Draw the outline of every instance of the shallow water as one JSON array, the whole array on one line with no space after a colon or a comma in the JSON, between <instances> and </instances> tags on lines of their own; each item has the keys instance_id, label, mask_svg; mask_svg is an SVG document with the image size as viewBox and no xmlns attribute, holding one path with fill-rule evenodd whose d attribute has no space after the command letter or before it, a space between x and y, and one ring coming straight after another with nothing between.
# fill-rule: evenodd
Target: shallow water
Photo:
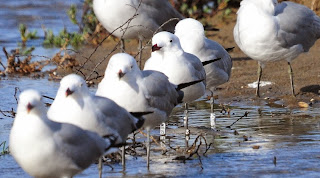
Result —
<instances>
[{"instance_id":1,"label":"shallow water","mask_svg":"<svg viewBox=\"0 0 320 178\"><path fill-rule=\"evenodd\" d=\"M217 124L215 130L210 130L209 115L209 104L205 101L199 101L191 105L190 110L190 119L189 124L191 131L191 138L189 141L189 147L193 143L195 138L201 133L204 135L208 144L213 143L205 156L202 155L204 148L204 144L200 152L203 170L201 169L199 157L195 156L185 162L173 160L176 156L183 155L181 152L174 151L167 146L168 152L166 155L161 155L161 148L154 143L152 145L151 168L149 173L146 168L146 156L141 148L139 151L144 156L131 156L127 155L127 168L125 174L127 176L188 176L192 177L197 176L203 177L210 176L259 176L264 177L277 176L313 176L319 176L320 170L320 123L319 110L315 108L309 108L306 110L279 108L273 108L266 106L246 106L241 103L236 103L231 105L231 113L229 117L226 113L221 113L221 108L216 109ZM56 82L51 82L46 79L12 78L9 80L1 80L0 94L2 102L0 106L2 110L9 110L11 107L16 108L16 102L14 97L15 87L21 88L25 86L29 88L38 88L45 95L54 97L59 84ZM185 147L183 122L183 109L179 107L174 110L170 121L167 138L170 139L170 145L175 148L179 147L183 150ZM29 177L16 163L10 155L0 156L0 175L4 175L4 177ZM8 140L9 133L13 119L4 117L0 121L0 140ZM110 177L123 176L122 168L121 164L116 163L111 165L113 170L109 166L104 166L103 174ZM98 177L97 168L94 163L90 168L86 170L76 177ZM226 128L230 125L246 112L249 112L248 117L245 117L234 124L231 128ZM141 135L138 135L137 141L143 142L147 139ZM157 128L151 134L155 136L159 135ZM29 146L25 149L32 149L32 145ZM259 149L253 149L254 146L259 146ZM247 141L243 138L247 136ZM165 140L168 145L169 140ZM51 102L49 99L45 102ZM276 162L273 161L276 156Z\"/></svg>"},{"instance_id":2,"label":"shallow water","mask_svg":"<svg viewBox=\"0 0 320 178\"><path fill-rule=\"evenodd\" d=\"M170 145L178 151L168 147L169 139L165 139L167 152L164 156L159 146L152 144L151 167L149 172L146 167L146 156L143 149L136 149L142 156L127 156L127 169L123 174L121 164L117 163L111 165L113 169L105 165L102 174L109 177L133 176L154 177L168 176L185 177L232 176L243 177L247 176L262 177L298 177L302 176L315 177L320 176L320 112L319 108L295 109L289 109L281 106L281 101L269 106L262 100L259 106L248 105L244 102L236 102L226 106L231 108L230 117L219 107L215 110L216 118L216 128L211 130L209 120L210 108L207 101L200 101L193 103L190 107L190 115L189 126L191 130L191 137L189 141L189 147L200 133L211 146L205 156L202 155L204 151L204 145L201 146L199 151L202 164L202 169L200 163L199 156L193 156L191 160L182 161L172 160L178 156L182 156L185 145L183 121L183 110L180 106L175 109L170 119L167 138L170 138ZM41 23L48 28L53 28L56 33L65 26L76 32L77 28L69 22L65 12L71 3L77 3L80 9L81 2L75 0L69 1L54 1L44 0L40 1L22 0L5 1L1 0L0 13L4 17L0 19L0 45L9 48L15 48L20 39L17 26L21 23L26 23L29 28L38 30L41 35ZM0 110L5 111L16 109L15 88L36 88L46 96L54 97L59 86L59 82L49 81L45 78L39 79L7 77L0 79ZM0 177L30 177L16 163L11 155L0 156ZM8 140L13 119L0 115L0 142ZM36 40L27 44L37 46L35 54L50 56L55 53L56 49L45 49L41 47L41 40ZM96 163L76 177L98 177ZM242 116L246 112L250 113L229 128L226 128ZM147 139L139 133L137 137L138 142L143 142ZM152 136L159 136L159 130L152 130ZM25 149L32 149L32 145L27 145ZM0 58L4 59L3 53ZM44 102L51 102L49 99Z\"/></svg>"},{"instance_id":3,"label":"shallow water","mask_svg":"<svg viewBox=\"0 0 320 178\"><path fill-rule=\"evenodd\" d=\"M76 4L78 8L80 13L82 1L76 0L66 0L62 1L54 0L40 0L42 1L34 0L14 0L8 1L4 0L0 0L0 16L2 17L0 20L0 44L1 48L6 47L7 51L9 51L16 48L21 41L19 29L19 24L25 24L28 30L32 31L36 30L39 39L33 40L29 40L26 45L29 47L33 46L36 47L32 54L42 55L51 57L56 53L58 49L51 49L42 48L42 42L44 38L44 32L42 26L53 31L53 33L57 35L64 27L69 31L77 31L78 27L74 25L70 22L69 18L66 12L72 4ZM4 54L1 49L0 56L5 65L6 58Z\"/></svg>"}]
</instances>

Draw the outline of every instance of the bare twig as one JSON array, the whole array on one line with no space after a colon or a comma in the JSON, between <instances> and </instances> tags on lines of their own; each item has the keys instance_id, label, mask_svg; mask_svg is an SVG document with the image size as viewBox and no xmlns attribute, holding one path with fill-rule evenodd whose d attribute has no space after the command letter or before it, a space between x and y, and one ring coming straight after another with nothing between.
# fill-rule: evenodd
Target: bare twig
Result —
<instances>
[{"instance_id":1,"label":"bare twig","mask_svg":"<svg viewBox=\"0 0 320 178\"><path fill-rule=\"evenodd\" d=\"M129 19L123 24L114 30L98 44L98 45L86 60L80 67L81 68L77 69L77 72L81 72L80 71L86 64L91 58L93 55L106 39L108 39L113 33L119 29L123 29L122 27L126 26L122 35L121 38L122 39L125 33L128 28L128 27L131 22L138 14L137 12L141 4L142 0L139 3L138 8L137 6L136 11L133 16ZM86 77L86 80L88 80L100 64L108 58L117 48L117 47L120 43L120 41L119 41L112 51L105 57L100 61L98 63L94 68L90 74Z\"/></svg>"},{"instance_id":2,"label":"bare twig","mask_svg":"<svg viewBox=\"0 0 320 178\"><path fill-rule=\"evenodd\" d=\"M14 97L15 99L17 104L18 104L18 100L17 95L19 91L21 94L21 92L20 88L16 87L15 86L15 90Z\"/></svg>"},{"instance_id":3,"label":"bare twig","mask_svg":"<svg viewBox=\"0 0 320 178\"><path fill-rule=\"evenodd\" d=\"M1 61L2 59L0 57L0 64L4 69L5 71L6 69L6 68Z\"/></svg>"},{"instance_id":4,"label":"bare twig","mask_svg":"<svg viewBox=\"0 0 320 178\"><path fill-rule=\"evenodd\" d=\"M7 59L9 58L9 56L8 52L7 52L5 47L3 47L3 52L4 52Z\"/></svg>"},{"instance_id":5,"label":"bare twig","mask_svg":"<svg viewBox=\"0 0 320 178\"><path fill-rule=\"evenodd\" d=\"M123 39L123 37L127 30L131 22L138 14L139 13L137 13L142 1L142 0L139 3L138 7L134 9L136 9L136 10L133 16L129 19L122 25L111 32L111 34L110 34L100 43L99 44L95 49L93 53L90 55L89 60L93 54L94 53L95 53L99 46L101 46L103 41L106 39L116 31L116 30L121 29L122 29L123 26L128 25L124 28L122 36L121 35L120 39ZM103 59L98 62L92 71L89 75L89 76L86 77L86 80L91 77L91 76L97 68L99 66L115 51L117 50L117 46L119 46L120 42L119 40L118 42L115 46L111 51L111 52L108 53Z\"/></svg>"},{"instance_id":6,"label":"bare twig","mask_svg":"<svg viewBox=\"0 0 320 178\"><path fill-rule=\"evenodd\" d=\"M197 154L199 150L201 145L202 145L202 143L201 139L199 139L200 138L200 134L195 140L191 147L192 148L196 147L194 148L196 148L195 151L194 151L187 157L190 158L195 154ZM200 143L199 144L198 146L197 144L198 138Z\"/></svg>"},{"instance_id":7,"label":"bare twig","mask_svg":"<svg viewBox=\"0 0 320 178\"><path fill-rule=\"evenodd\" d=\"M46 56L40 55L30 55L32 54L25 55L17 54L16 57L29 57L29 56L33 57L37 57L44 58L48 60L51 60L51 58Z\"/></svg>"},{"instance_id":8,"label":"bare twig","mask_svg":"<svg viewBox=\"0 0 320 178\"><path fill-rule=\"evenodd\" d=\"M199 153L200 148L202 144L202 140L204 140L206 150L205 151L203 154L204 157L205 155L210 148L212 144L211 142L208 146L206 139L202 134L199 135L198 135L191 147L192 148L196 148L187 158L186 156L186 160L190 160L193 155L197 155L199 160L200 168L203 169L203 166L201 157ZM199 140L199 144L197 145L198 140Z\"/></svg>"},{"instance_id":9,"label":"bare twig","mask_svg":"<svg viewBox=\"0 0 320 178\"><path fill-rule=\"evenodd\" d=\"M77 73L81 71L83 69L87 62L91 60L91 58L93 55L107 38L108 38L116 31L120 29L123 33L120 39L124 39L123 38L126 32L129 28L131 28L136 27L134 26L130 26L131 21L138 15L138 9L140 8L141 4L142 1L140 0L140 1L137 7L132 7L136 10L133 16L120 26L114 30L106 37L102 40L90 55L91 56L87 57L85 62L81 65L79 69L77 69ZM120 40L115 46L103 59L99 61L91 71L85 78L87 81L90 80L99 78L104 76L98 74L97 77L90 77L95 73L97 73L96 70L110 55L118 49L117 46L119 46L120 42ZM161 25L157 30L153 32L153 35L160 31L163 26L172 21L179 20L179 18L173 18L171 19L170 19ZM141 53L146 47L147 46L151 44L151 38L139 51L134 57L135 57ZM138 25L135 26L139 26L140 25Z\"/></svg>"},{"instance_id":10,"label":"bare twig","mask_svg":"<svg viewBox=\"0 0 320 178\"><path fill-rule=\"evenodd\" d=\"M4 111L0 110L0 112L3 116L13 118L15 118L16 113L13 109L12 107L11 110L12 111Z\"/></svg>"},{"instance_id":11,"label":"bare twig","mask_svg":"<svg viewBox=\"0 0 320 178\"><path fill-rule=\"evenodd\" d=\"M197 136L194 142L190 148L192 148L196 147L195 151L192 152L189 156L189 158L193 156L194 154L198 154L198 152L200 148L201 144L202 146L202 141L200 140L204 140L205 147L206 149L204 153L203 154L204 157L205 155L210 148L212 143L211 143L208 145L206 140L204 136L201 134ZM197 145L198 139L199 141L200 142L198 146ZM189 148L188 151L190 150Z\"/></svg>"},{"instance_id":12,"label":"bare twig","mask_svg":"<svg viewBox=\"0 0 320 178\"><path fill-rule=\"evenodd\" d=\"M233 125L244 117L247 117L248 116L248 112L246 111L243 116L242 116L239 118L229 126L225 127L227 128L231 128L232 125L233 127Z\"/></svg>"},{"instance_id":13,"label":"bare twig","mask_svg":"<svg viewBox=\"0 0 320 178\"><path fill-rule=\"evenodd\" d=\"M54 100L54 98L44 95L42 95L42 97L52 100Z\"/></svg>"},{"instance_id":14,"label":"bare twig","mask_svg":"<svg viewBox=\"0 0 320 178\"><path fill-rule=\"evenodd\" d=\"M177 148L175 148L171 146L171 139L169 137L168 142L168 147L173 150L176 151L179 149Z\"/></svg>"},{"instance_id":15,"label":"bare twig","mask_svg":"<svg viewBox=\"0 0 320 178\"><path fill-rule=\"evenodd\" d=\"M156 145L161 147L161 146L156 139L152 136L150 136L150 138ZM147 133L146 135L143 131L139 130L139 133L145 136L146 137L147 137Z\"/></svg>"},{"instance_id":16,"label":"bare twig","mask_svg":"<svg viewBox=\"0 0 320 178\"><path fill-rule=\"evenodd\" d=\"M211 142L209 145L208 145L206 140L204 136L201 134L199 135L198 135L193 143L186 151L186 153L190 153L189 156L179 156L173 159L176 160L180 160L184 162L187 160L192 160L191 158L195 155L199 156L198 157L200 168L203 169L203 166L201 156L199 153L199 152L201 145L203 145L202 141L203 139L204 143L206 149L204 153L201 155L205 156L205 155L210 148L212 144ZM169 143L169 147L175 150L177 149L171 147Z\"/></svg>"},{"instance_id":17,"label":"bare twig","mask_svg":"<svg viewBox=\"0 0 320 178\"><path fill-rule=\"evenodd\" d=\"M159 25L158 29L153 32L153 36L157 33L162 29L162 27L171 22L177 20L181 20L178 18L172 18L168 20L160 26ZM138 56L142 51L143 50L149 45L152 43L152 37L141 49L134 57L134 58Z\"/></svg>"},{"instance_id":18,"label":"bare twig","mask_svg":"<svg viewBox=\"0 0 320 178\"><path fill-rule=\"evenodd\" d=\"M91 72L86 78L85 80L88 80L91 76L92 74L96 72L96 70L102 63L103 62L115 51L116 51L117 48L116 47L114 48L113 49L109 54L106 55L108 56L105 57L97 63ZM80 72L79 70L81 69L77 70ZM118 43L117 46L119 43L118 41Z\"/></svg>"}]
</instances>

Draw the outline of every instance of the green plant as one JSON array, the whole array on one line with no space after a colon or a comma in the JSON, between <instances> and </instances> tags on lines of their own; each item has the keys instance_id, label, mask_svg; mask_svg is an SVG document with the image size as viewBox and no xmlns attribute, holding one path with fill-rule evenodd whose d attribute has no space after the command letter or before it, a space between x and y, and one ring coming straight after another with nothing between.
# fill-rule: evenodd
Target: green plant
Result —
<instances>
[{"instance_id":1,"label":"green plant","mask_svg":"<svg viewBox=\"0 0 320 178\"><path fill-rule=\"evenodd\" d=\"M71 45L76 48L80 46L83 42L85 39L83 35L84 34L76 33L78 32L70 33L64 28L64 29L60 31L58 35L54 35L52 31L53 30L48 30L45 36L45 40L43 41L43 45L47 47L54 47L52 46L58 47L62 47L66 46Z\"/></svg>"},{"instance_id":2,"label":"green plant","mask_svg":"<svg viewBox=\"0 0 320 178\"><path fill-rule=\"evenodd\" d=\"M229 7L229 3L232 1L229 0L218 0L218 10L222 10L224 11L223 15L226 16L230 15L232 11L231 10Z\"/></svg>"},{"instance_id":3,"label":"green plant","mask_svg":"<svg viewBox=\"0 0 320 178\"><path fill-rule=\"evenodd\" d=\"M96 27L98 24L99 23L94 13L93 8L93 0L85 0L83 7L84 7L83 9L82 22L83 26L82 28L84 33L92 34L95 31Z\"/></svg>"},{"instance_id":4,"label":"green plant","mask_svg":"<svg viewBox=\"0 0 320 178\"><path fill-rule=\"evenodd\" d=\"M0 148L2 145L2 151L0 152L0 156L2 156L8 154L9 154L9 148L10 147L6 146L6 141L2 141L4 142L0 143Z\"/></svg>"},{"instance_id":5,"label":"green plant","mask_svg":"<svg viewBox=\"0 0 320 178\"><path fill-rule=\"evenodd\" d=\"M210 0L198 0L194 1L190 0L181 0L183 1L178 1L175 5L175 7L178 7L178 9L184 16L199 19L203 18L209 15L209 16L212 15L214 6L214 1Z\"/></svg>"},{"instance_id":6,"label":"green plant","mask_svg":"<svg viewBox=\"0 0 320 178\"><path fill-rule=\"evenodd\" d=\"M95 30L96 26L98 23L98 21L95 16L93 11L92 4L92 0L85 0L83 10L83 14L81 20L81 22L78 22L77 17L77 9L76 5L71 5L67 13L71 22L74 24L78 25L79 29L79 32L71 32L73 33L68 32L64 27L64 29L60 31L58 35L54 35L53 31L49 29L45 34L45 40L43 41L43 45L47 47L64 47L70 45L75 48L79 47L86 39L89 35L87 34L92 34Z\"/></svg>"},{"instance_id":7,"label":"green plant","mask_svg":"<svg viewBox=\"0 0 320 178\"><path fill-rule=\"evenodd\" d=\"M71 5L68 11L67 11L69 18L73 24L79 25L76 18L77 8L76 10L76 5Z\"/></svg>"},{"instance_id":8,"label":"green plant","mask_svg":"<svg viewBox=\"0 0 320 178\"><path fill-rule=\"evenodd\" d=\"M27 48L22 48L20 54L25 56L31 54L33 50L34 52L35 48L36 47L32 46Z\"/></svg>"},{"instance_id":9,"label":"green plant","mask_svg":"<svg viewBox=\"0 0 320 178\"><path fill-rule=\"evenodd\" d=\"M79 26L79 31L84 35L88 33L91 34L94 32L96 27L98 23L98 21L94 13L93 8L93 4L92 6L93 1L91 0L85 0L84 4L83 5L83 12L81 20L81 22L78 22L77 17L77 9L76 5L71 5L67 13L68 13L69 18L73 24L75 24Z\"/></svg>"},{"instance_id":10,"label":"green plant","mask_svg":"<svg viewBox=\"0 0 320 178\"><path fill-rule=\"evenodd\" d=\"M33 32L29 32L25 24L20 24L19 27L20 36L22 41L22 45L25 46L25 45L27 41L27 40L31 39L35 39L39 37L37 37L37 32L35 29Z\"/></svg>"}]
</instances>

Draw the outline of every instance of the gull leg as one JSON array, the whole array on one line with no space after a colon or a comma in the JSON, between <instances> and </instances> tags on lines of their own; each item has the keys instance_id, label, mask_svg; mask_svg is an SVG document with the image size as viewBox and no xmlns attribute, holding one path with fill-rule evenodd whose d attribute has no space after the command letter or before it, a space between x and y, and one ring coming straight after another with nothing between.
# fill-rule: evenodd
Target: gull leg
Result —
<instances>
[{"instance_id":1,"label":"gull leg","mask_svg":"<svg viewBox=\"0 0 320 178\"><path fill-rule=\"evenodd\" d=\"M125 53L125 44L124 39L121 39L120 44L121 52L124 53Z\"/></svg>"},{"instance_id":2,"label":"gull leg","mask_svg":"<svg viewBox=\"0 0 320 178\"><path fill-rule=\"evenodd\" d=\"M260 63L258 63L258 80L256 92L256 96L259 97L260 97L260 84L262 73L262 65L261 67Z\"/></svg>"},{"instance_id":3,"label":"gull leg","mask_svg":"<svg viewBox=\"0 0 320 178\"><path fill-rule=\"evenodd\" d=\"M292 93L292 95L295 96L294 82L293 79L293 72L292 67L290 62L288 62L289 70L288 70L290 78Z\"/></svg>"},{"instance_id":4,"label":"gull leg","mask_svg":"<svg viewBox=\"0 0 320 178\"><path fill-rule=\"evenodd\" d=\"M189 139L185 139L185 150L188 150L189 146Z\"/></svg>"},{"instance_id":5,"label":"gull leg","mask_svg":"<svg viewBox=\"0 0 320 178\"><path fill-rule=\"evenodd\" d=\"M150 163L150 144L151 146L150 139L150 129L148 129L147 132L147 168L149 171Z\"/></svg>"},{"instance_id":6,"label":"gull leg","mask_svg":"<svg viewBox=\"0 0 320 178\"><path fill-rule=\"evenodd\" d=\"M102 178L102 157L103 156L99 157L98 163L99 177L100 178Z\"/></svg>"},{"instance_id":7,"label":"gull leg","mask_svg":"<svg viewBox=\"0 0 320 178\"><path fill-rule=\"evenodd\" d=\"M121 155L122 161L122 166L124 172L126 168L126 164L125 151L125 146L122 146L121 152L122 151Z\"/></svg>"},{"instance_id":8,"label":"gull leg","mask_svg":"<svg viewBox=\"0 0 320 178\"><path fill-rule=\"evenodd\" d=\"M190 130L188 128L188 114L189 116L188 107L188 103L185 103L185 110L184 114L185 112L184 122L184 126L186 130L185 135L186 140L189 140L190 138Z\"/></svg>"},{"instance_id":9,"label":"gull leg","mask_svg":"<svg viewBox=\"0 0 320 178\"><path fill-rule=\"evenodd\" d=\"M165 147L164 142L165 142L166 134L166 123L165 122L161 124L160 127L160 135L161 147Z\"/></svg>"},{"instance_id":10,"label":"gull leg","mask_svg":"<svg viewBox=\"0 0 320 178\"><path fill-rule=\"evenodd\" d=\"M215 129L216 127L216 119L214 111L214 102L213 93L214 92L210 91L211 92L210 101L211 110L210 117L210 121L211 129Z\"/></svg>"},{"instance_id":11,"label":"gull leg","mask_svg":"<svg viewBox=\"0 0 320 178\"><path fill-rule=\"evenodd\" d=\"M138 65L141 70L142 68L142 41L143 40L139 39L139 49L137 50L139 50L138 54L139 52L138 59Z\"/></svg>"},{"instance_id":12,"label":"gull leg","mask_svg":"<svg viewBox=\"0 0 320 178\"><path fill-rule=\"evenodd\" d=\"M136 146L135 148L136 142L135 136L137 132L132 133L133 135L133 140L132 138L133 146L134 152L135 150Z\"/></svg>"}]
</instances>

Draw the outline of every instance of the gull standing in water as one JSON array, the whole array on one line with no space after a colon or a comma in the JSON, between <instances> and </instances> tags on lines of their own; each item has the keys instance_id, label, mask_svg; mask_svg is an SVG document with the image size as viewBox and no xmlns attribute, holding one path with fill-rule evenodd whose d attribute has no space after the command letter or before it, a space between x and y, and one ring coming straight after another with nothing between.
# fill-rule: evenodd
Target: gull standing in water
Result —
<instances>
[{"instance_id":1,"label":"gull standing in water","mask_svg":"<svg viewBox=\"0 0 320 178\"><path fill-rule=\"evenodd\" d=\"M170 19L175 18L183 19L184 17L172 6L168 0L93 0L93 6L94 12L97 17L99 21L107 31L111 33L115 36L121 39L123 53L124 51L124 43L123 39L139 39L139 67L141 68L142 41L146 39L151 39L155 31L158 30L162 31L163 30L173 32L176 24L179 20L175 20L168 22ZM162 26L165 22L166 24Z\"/></svg>"},{"instance_id":2,"label":"gull standing in water","mask_svg":"<svg viewBox=\"0 0 320 178\"><path fill-rule=\"evenodd\" d=\"M79 173L88 167L98 158L103 155L106 150L111 146L112 142L109 138L104 139L94 132L84 130L74 125L65 123L59 123L48 119L45 106L41 99L40 93L34 90L24 90L19 97L19 102L16 115L10 134L10 152L21 167L29 174L34 177L71 177Z\"/></svg>"},{"instance_id":3,"label":"gull standing in water","mask_svg":"<svg viewBox=\"0 0 320 178\"><path fill-rule=\"evenodd\" d=\"M120 146L125 144L128 135L142 126L144 122L144 118L142 118L143 113L137 113L133 115L113 101L107 98L96 96L91 94L83 78L75 74L70 74L63 78L60 83L60 87L54 100L48 112L49 119L59 122L64 122L76 125L84 129L96 132L100 135L111 135L116 138L115 143L116 145ZM125 168L124 148L123 146L122 155L123 167Z\"/></svg>"},{"instance_id":4,"label":"gull standing in water","mask_svg":"<svg viewBox=\"0 0 320 178\"><path fill-rule=\"evenodd\" d=\"M159 71L163 73L168 76L170 82L177 85L177 84L191 81L204 80L201 82L186 88L182 90L184 93L183 103L184 101L186 109L185 112L185 116L186 138L188 138L190 133L188 127L188 103L196 100L201 97L205 94L205 85L206 74L203 65L199 59L195 55L184 52L184 51L181 47L179 39L177 36L169 32L158 32L152 39L152 53L150 58L145 62L144 70L154 70Z\"/></svg>"},{"instance_id":5,"label":"gull standing in water","mask_svg":"<svg viewBox=\"0 0 320 178\"><path fill-rule=\"evenodd\" d=\"M205 37L205 33L203 25L198 21L191 18L187 18L179 21L175 28L175 35L179 38L181 46L185 52L190 53L198 57L201 62L209 61L213 59L220 59L217 61L204 66L206 73L206 89L210 91L211 95L211 115L210 119L212 128L215 126L215 120L213 106L214 102L213 97L213 92L217 86L226 83L229 79L231 74L232 62L231 58L228 52L218 43Z\"/></svg>"},{"instance_id":6,"label":"gull standing in water","mask_svg":"<svg viewBox=\"0 0 320 178\"><path fill-rule=\"evenodd\" d=\"M234 37L235 41L241 50L247 55L253 59L258 61L259 66L258 71L258 85L256 91L256 95L260 97L259 88L263 68L265 63L270 61L285 60L288 62L292 94L295 96L293 77L293 71L291 65L292 60L293 60L303 52L308 52L315 42L320 36L320 18L311 10L305 6L291 2L284 2L280 3L276 0L243 0L237 14L237 21L234 30Z\"/></svg>"},{"instance_id":7,"label":"gull standing in water","mask_svg":"<svg viewBox=\"0 0 320 178\"><path fill-rule=\"evenodd\" d=\"M97 96L101 96L109 98L113 100L118 104L131 112L140 111L152 111L154 112L145 116L145 121L143 127L147 132L147 165L149 170L150 148L150 130L159 125L167 121L172 110L177 104L182 102L182 98L184 97L184 93L180 89L201 81L197 81L178 85L171 84L169 81L167 76L160 72L151 70L141 71L138 67L133 57L125 53L118 53L111 57L107 66L104 77L98 87L96 94Z\"/></svg>"}]
</instances>

